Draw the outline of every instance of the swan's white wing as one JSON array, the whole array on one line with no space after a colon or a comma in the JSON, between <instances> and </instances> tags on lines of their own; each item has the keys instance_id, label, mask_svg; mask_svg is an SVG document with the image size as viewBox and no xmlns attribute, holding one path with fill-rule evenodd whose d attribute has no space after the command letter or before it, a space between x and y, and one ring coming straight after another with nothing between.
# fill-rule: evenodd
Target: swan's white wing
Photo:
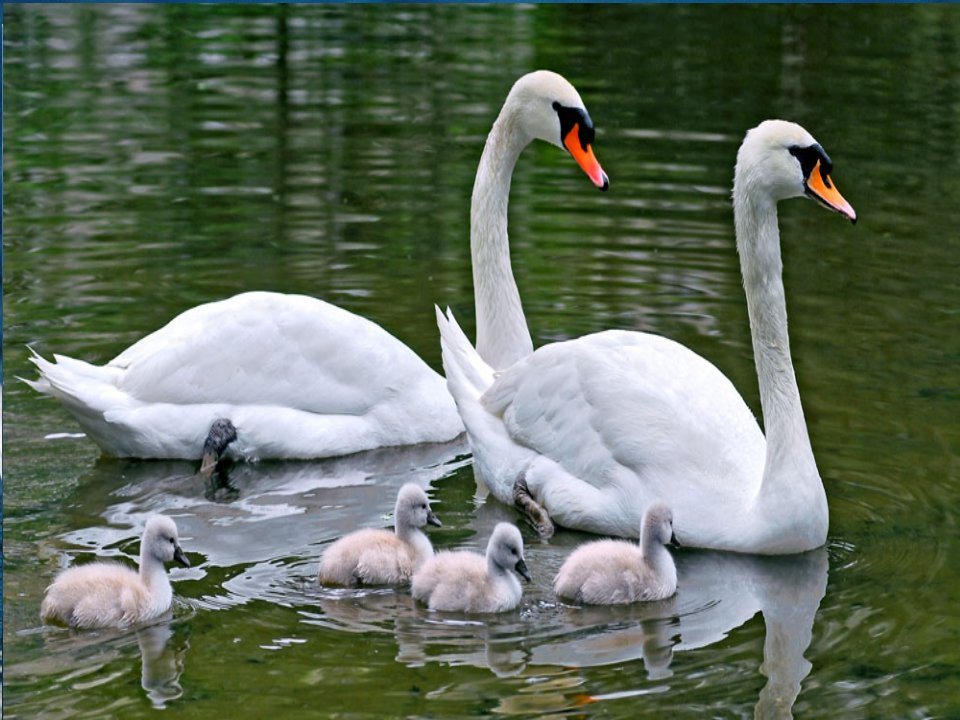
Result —
<instances>
[{"instance_id":1,"label":"swan's white wing","mask_svg":"<svg viewBox=\"0 0 960 720\"><path fill-rule=\"evenodd\" d=\"M763 469L764 439L752 414L727 378L710 363L676 342L659 336L623 331L609 331L543 347L525 360L504 371L482 397L484 408L501 419L512 440L557 464L569 475L600 489L624 490L624 499L659 496L676 505L679 494L732 491L723 487L723 478L746 473L754 477L753 489L759 484ZM751 483L739 482L732 492L749 492Z\"/></svg>"},{"instance_id":2,"label":"swan's white wing","mask_svg":"<svg viewBox=\"0 0 960 720\"><path fill-rule=\"evenodd\" d=\"M321 300L304 296L254 291L188 310L159 330L136 343L108 364L123 369L117 384L120 389L143 403L269 405L321 413L362 415L373 406L399 391L398 384L406 376L415 377L426 369L421 360L402 343L374 323Z\"/></svg>"}]
</instances>

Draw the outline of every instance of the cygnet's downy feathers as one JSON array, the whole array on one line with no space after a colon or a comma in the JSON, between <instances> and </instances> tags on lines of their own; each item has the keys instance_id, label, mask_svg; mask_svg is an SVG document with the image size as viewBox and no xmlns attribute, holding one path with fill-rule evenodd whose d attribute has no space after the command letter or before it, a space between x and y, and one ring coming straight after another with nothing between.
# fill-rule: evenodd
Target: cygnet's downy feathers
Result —
<instances>
[{"instance_id":1,"label":"cygnet's downy feathers","mask_svg":"<svg viewBox=\"0 0 960 720\"><path fill-rule=\"evenodd\" d=\"M177 527L172 519L164 516L154 516L147 522L141 539L139 572L117 562L96 562L70 568L60 573L48 588L41 606L41 618L46 622L81 628L123 627L153 619L168 611L172 602L172 590L164 564L173 560L186 567L191 566L179 544Z\"/></svg>"},{"instance_id":2,"label":"cygnet's downy feathers","mask_svg":"<svg viewBox=\"0 0 960 720\"><path fill-rule=\"evenodd\" d=\"M399 490L395 510L395 532L370 528L357 530L334 542L326 551L321 560L319 579L321 583L348 586L363 584L374 585L392 585L409 583L414 571L433 554L432 545L421 529L429 524L441 527L440 521L430 508L429 501L423 489L413 483L407 483Z\"/></svg>"},{"instance_id":3,"label":"cygnet's downy feathers","mask_svg":"<svg viewBox=\"0 0 960 720\"><path fill-rule=\"evenodd\" d=\"M473 613L494 613L512 610L519 604L523 590L513 572L519 573L529 582L531 578L524 561L522 536L515 525L500 522L495 528L488 543L485 557L469 551L443 551L429 560L415 573L412 584L412 595L433 610L454 611Z\"/></svg>"},{"instance_id":4,"label":"cygnet's downy feathers","mask_svg":"<svg viewBox=\"0 0 960 720\"><path fill-rule=\"evenodd\" d=\"M676 593L677 579L675 564L665 545L670 542L673 534L671 510L661 502L649 507L644 515L639 546L624 540L600 540L581 545L566 560L555 578L554 587L558 595L584 604L624 604L665 599Z\"/></svg>"}]
</instances>

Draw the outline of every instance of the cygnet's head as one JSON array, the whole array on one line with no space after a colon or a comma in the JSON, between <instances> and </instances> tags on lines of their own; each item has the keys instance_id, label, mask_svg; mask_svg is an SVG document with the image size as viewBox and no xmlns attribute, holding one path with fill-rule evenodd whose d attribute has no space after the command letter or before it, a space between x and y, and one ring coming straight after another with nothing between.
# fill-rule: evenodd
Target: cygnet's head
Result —
<instances>
[{"instance_id":1,"label":"cygnet's head","mask_svg":"<svg viewBox=\"0 0 960 720\"><path fill-rule=\"evenodd\" d=\"M668 544L674 539L673 528L673 517L672 510L665 504L661 502L656 502L649 506L644 514L642 528L642 540L643 544L652 543L664 545Z\"/></svg>"},{"instance_id":2,"label":"cygnet's head","mask_svg":"<svg viewBox=\"0 0 960 720\"><path fill-rule=\"evenodd\" d=\"M399 527L408 527L421 528L429 524L439 527L443 527L441 522L431 509L427 495L421 487L413 483L406 483L399 491L395 508L395 524Z\"/></svg>"},{"instance_id":3,"label":"cygnet's head","mask_svg":"<svg viewBox=\"0 0 960 720\"><path fill-rule=\"evenodd\" d=\"M516 526L506 522L501 522L496 525L488 543L487 556L494 564L501 568L514 570L530 583L532 578L525 563L523 552L523 542L520 532Z\"/></svg>"},{"instance_id":4,"label":"cygnet's head","mask_svg":"<svg viewBox=\"0 0 960 720\"><path fill-rule=\"evenodd\" d=\"M802 196L810 197L824 207L840 214L853 222L857 219L856 212L837 190L830 177L833 167L831 160L822 147L806 130L797 124L781 120L767 120L747 132L738 152L734 186L735 198L749 184L751 193L764 191L775 201Z\"/></svg>"},{"instance_id":5,"label":"cygnet's head","mask_svg":"<svg viewBox=\"0 0 960 720\"><path fill-rule=\"evenodd\" d=\"M609 186L609 180L594 155L592 148L595 132L591 118L575 88L565 78L551 71L539 70L525 75L516 81L509 94L505 104L515 115L518 120L517 128L531 139L540 139L567 150L597 187L605 191Z\"/></svg>"},{"instance_id":6,"label":"cygnet's head","mask_svg":"<svg viewBox=\"0 0 960 720\"><path fill-rule=\"evenodd\" d=\"M179 544L178 532L175 522L169 517L158 515L150 518L146 524L141 542L141 557L153 557L164 563L175 561L185 567L190 567L190 563Z\"/></svg>"}]
</instances>

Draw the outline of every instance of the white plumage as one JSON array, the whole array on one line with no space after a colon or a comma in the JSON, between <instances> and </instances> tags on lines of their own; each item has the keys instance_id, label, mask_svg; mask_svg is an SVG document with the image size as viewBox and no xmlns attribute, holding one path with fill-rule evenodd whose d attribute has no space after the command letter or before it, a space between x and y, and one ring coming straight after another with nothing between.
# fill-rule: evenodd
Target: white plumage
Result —
<instances>
[{"instance_id":1,"label":"white plumage","mask_svg":"<svg viewBox=\"0 0 960 720\"><path fill-rule=\"evenodd\" d=\"M56 365L34 355L42 377L31 386L59 398L96 443L108 454L121 456L198 459L211 424L219 417L232 420L238 435L228 452L242 458L306 458L342 455L383 446L450 440L462 432L442 379L408 348L375 323L318 299L300 295L253 291L191 309L136 343L103 367L56 355Z\"/></svg>"},{"instance_id":2,"label":"white plumage","mask_svg":"<svg viewBox=\"0 0 960 720\"><path fill-rule=\"evenodd\" d=\"M189 568L189 562L179 545L177 529L173 520L164 516L156 516L147 521L141 541L139 572L116 562L97 562L73 567L61 572L47 590L41 606L40 616L44 621L84 629L110 627L124 627L152 619L168 611L172 602L172 589L163 563L173 560Z\"/></svg>"},{"instance_id":3,"label":"white plumage","mask_svg":"<svg viewBox=\"0 0 960 720\"><path fill-rule=\"evenodd\" d=\"M518 605L522 596L522 587L512 571L517 572L529 581L530 577L524 559L522 538L518 529L509 523L498 523L488 543L485 557L469 551L443 551L428 560L414 575L412 585L413 597L424 603L432 610L478 613L496 613L512 610Z\"/></svg>"},{"instance_id":4,"label":"white plumage","mask_svg":"<svg viewBox=\"0 0 960 720\"><path fill-rule=\"evenodd\" d=\"M431 510L426 493L415 483L407 483L399 491L394 512L395 532L374 528L366 528L355 531L334 542L323 554L318 576L321 583L342 585L375 584L393 585L409 583L414 571L433 555L432 545L421 529L428 524L441 526L441 522Z\"/></svg>"},{"instance_id":5,"label":"white plumage","mask_svg":"<svg viewBox=\"0 0 960 720\"><path fill-rule=\"evenodd\" d=\"M673 595L677 587L677 574L673 559L666 547L672 536L672 513L666 505L657 502L648 508L644 516L639 545L622 540L602 540L590 542L580 546L565 560L554 580L554 589L559 596L587 604L624 604L665 599Z\"/></svg>"},{"instance_id":6,"label":"white plumage","mask_svg":"<svg viewBox=\"0 0 960 720\"><path fill-rule=\"evenodd\" d=\"M832 167L822 149L806 131L791 122L767 121L748 133L738 154L734 188L734 211L767 437L730 381L708 361L674 341L651 334L613 330L543 347L496 375L473 348L451 315L437 312L448 384L467 428L477 476L501 502L513 503L518 479L525 481L531 495L560 525L609 535L634 536L646 507L661 498L673 509L675 534L682 545L761 553L801 552L824 544L828 519L826 498L810 445L789 350L776 209L777 200L806 194L855 221L855 212L824 177Z\"/></svg>"}]
</instances>

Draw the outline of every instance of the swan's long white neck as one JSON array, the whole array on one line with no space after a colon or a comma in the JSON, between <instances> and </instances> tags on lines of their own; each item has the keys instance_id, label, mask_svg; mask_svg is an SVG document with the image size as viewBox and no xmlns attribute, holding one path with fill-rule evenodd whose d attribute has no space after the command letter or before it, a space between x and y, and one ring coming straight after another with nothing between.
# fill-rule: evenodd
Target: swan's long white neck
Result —
<instances>
[{"instance_id":1,"label":"swan's long white neck","mask_svg":"<svg viewBox=\"0 0 960 720\"><path fill-rule=\"evenodd\" d=\"M751 177L738 169L733 191L737 241L748 307L767 447L763 477L756 499L757 511L762 515L772 512L783 520L795 511L796 523L783 522L784 542L791 540L791 524L797 532L819 534L825 539L827 516L826 498L811 447L790 352L776 202L767 192L751 187Z\"/></svg>"},{"instance_id":2,"label":"swan's long white neck","mask_svg":"<svg viewBox=\"0 0 960 720\"><path fill-rule=\"evenodd\" d=\"M504 107L489 133L477 172L472 196L471 215L471 250L475 296L477 336L476 349L485 362L495 369L505 368L531 353L533 348L511 264L507 227L508 223L507 211L512 174L520 153L531 139L520 132L510 104Z\"/></svg>"}]
</instances>

